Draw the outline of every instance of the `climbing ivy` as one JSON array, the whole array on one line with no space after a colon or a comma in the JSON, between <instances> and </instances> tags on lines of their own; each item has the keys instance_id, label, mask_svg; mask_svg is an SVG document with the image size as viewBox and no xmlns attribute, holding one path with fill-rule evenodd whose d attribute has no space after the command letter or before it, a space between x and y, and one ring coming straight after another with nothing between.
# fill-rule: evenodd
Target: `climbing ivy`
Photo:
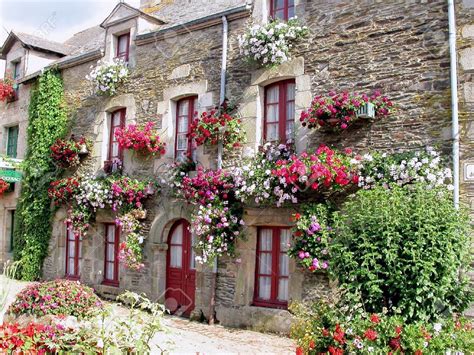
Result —
<instances>
[{"instance_id":1,"label":"climbing ivy","mask_svg":"<svg viewBox=\"0 0 474 355\"><path fill-rule=\"evenodd\" d=\"M57 139L62 137L66 134L68 123L68 114L64 99L63 84L59 73L55 70L48 70L41 75L31 93L30 103L28 112L29 118L27 141L27 153L22 167L24 175L19 203L17 210L17 227L14 240L14 260L20 260L20 266L17 276L25 280L34 280L40 277L43 260L47 255L48 245L51 232L51 226L50 222L52 217L51 202L48 196L48 188L51 182L58 178L61 171L53 164L50 154L50 147Z\"/></svg>"}]
</instances>

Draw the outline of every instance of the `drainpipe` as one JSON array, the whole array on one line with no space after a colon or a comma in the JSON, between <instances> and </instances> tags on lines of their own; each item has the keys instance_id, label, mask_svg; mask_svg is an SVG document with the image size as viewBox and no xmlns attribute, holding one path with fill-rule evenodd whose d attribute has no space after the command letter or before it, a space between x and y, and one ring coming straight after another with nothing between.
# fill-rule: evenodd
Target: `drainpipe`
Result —
<instances>
[{"instance_id":1,"label":"drainpipe","mask_svg":"<svg viewBox=\"0 0 474 355\"><path fill-rule=\"evenodd\" d=\"M228 22L226 16L222 16L223 33L222 48L221 78L220 85L220 99L219 103L221 107L225 100L226 86L227 54L228 46ZM211 290L211 295L209 313L209 319L208 323L212 326L215 322L215 309L216 297L217 275L217 271L218 259L216 256L212 271ZM220 138L218 142L217 163L217 170L222 169L223 143ZM220 132L220 136L221 136L223 132Z\"/></svg>"},{"instance_id":2,"label":"drainpipe","mask_svg":"<svg viewBox=\"0 0 474 355\"><path fill-rule=\"evenodd\" d=\"M459 190L460 180L459 173L460 169L459 156L460 147L459 138L458 100L457 81L457 67L456 44L456 34L455 15L454 0L448 0L448 11L449 33L450 66L451 103L452 115L452 134L453 144L452 148L453 162L453 174L454 196L454 204L457 209L459 206Z\"/></svg>"}]
</instances>

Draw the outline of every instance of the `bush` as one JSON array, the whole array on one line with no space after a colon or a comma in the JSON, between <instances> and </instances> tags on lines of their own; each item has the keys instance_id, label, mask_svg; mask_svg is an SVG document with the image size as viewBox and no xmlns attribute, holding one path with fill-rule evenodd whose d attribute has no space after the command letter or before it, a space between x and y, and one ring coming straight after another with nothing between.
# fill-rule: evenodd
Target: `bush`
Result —
<instances>
[{"instance_id":1,"label":"bush","mask_svg":"<svg viewBox=\"0 0 474 355\"><path fill-rule=\"evenodd\" d=\"M17 295L15 300L8 309L7 314L17 317L24 314L40 317L47 315L55 315L74 316L80 319L93 317L103 306L99 298L94 294L93 290L89 287L76 282L65 280L57 280L53 281L40 283L34 283L23 290Z\"/></svg>"},{"instance_id":2,"label":"bush","mask_svg":"<svg viewBox=\"0 0 474 355\"><path fill-rule=\"evenodd\" d=\"M407 324L402 317L382 314L363 314L350 318L345 318L338 308L326 303L314 303L309 310L299 305L293 305L292 310L297 314L297 320L292 327L291 336L297 343L297 354L363 354L371 353L378 354L429 354L472 353L474 349L474 333L471 323L464 319L446 319L439 323L432 324L419 321Z\"/></svg>"},{"instance_id":3,"label":"bush","mask_svg":"<svg viewBox=\"0 0 474 355\"><path fill-rule=\"evenodd\" d=\"M470 245L468 217L466 213L457 211L453 206L451 195L444 190L427 190L424 185L412 185L404 188L393 186L391 190L377 187L372 190L361 190L345 203L341 213L335 214L334 221L336 232L330 249L332 264L331 271L349 297L351 305L361 302L367 312L380 313L384 307L392 314L397 309L406 320L435 320L442 314L462 311L468 306L471 296L468 290L466 277L460 276L460 271L470 264L469 255Z\"/></svg>"}]
</instances>

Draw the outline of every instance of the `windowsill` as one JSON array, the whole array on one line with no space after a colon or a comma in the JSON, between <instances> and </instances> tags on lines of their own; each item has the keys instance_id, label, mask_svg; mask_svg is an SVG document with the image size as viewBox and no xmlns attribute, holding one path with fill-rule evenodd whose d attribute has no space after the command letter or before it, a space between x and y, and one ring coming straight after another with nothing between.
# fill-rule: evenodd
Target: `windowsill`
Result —
<instances>
[{"instance_id":1,"label":"windowsill","mask_svg":"<svg viewBox=\"0 0 474 355\"><path fill-rule=\"evenodd\" d=\"M119 281L114 281L104 280L102 283L102 285L107 286L115 287L119 287Z\"/></svg>"},{"instance_id":2,"label":"windowsill","mask_svg":"<svg viewBox=\"0 0 474 355\"><path fill-rule=\"evenodd\" d=\"M251 306L266 308L272 309L287 310L288 308L288 303L286 302L276 302L262 301L254 300Z\"/></svg>"},{"instance_id":3,"label":"windowsill","mask_svg":"<svg viewBox=\"0 0 474 355\"><path fill-rule=\"evenodd\" d=\"M64 279L65 278L67 280L74 281L78 281L80 280L80 276L71 276L65 275Z\"/></svg>"}]
</instances>

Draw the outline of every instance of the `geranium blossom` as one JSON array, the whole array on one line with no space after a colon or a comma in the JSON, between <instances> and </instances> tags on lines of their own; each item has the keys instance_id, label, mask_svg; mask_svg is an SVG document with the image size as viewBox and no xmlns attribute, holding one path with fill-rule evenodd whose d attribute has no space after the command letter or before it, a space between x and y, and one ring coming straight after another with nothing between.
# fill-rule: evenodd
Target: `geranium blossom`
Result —
<instances>
[{"instance_id":1,"label":"geranium blossom","mask_svg":"<svg viewBox=\"0 0 474 355\"><path fill-rule=\"evenodd\" d=\"M258 63L263 66L272 66L281 64L291 59L290 53L293 46L308 34L308 28L305 26L301 26L295 17L285 22L277 20L272 21L264 25L254 25L243 35L239 37L240 53L250 60Z\"/></svg>"},{"instance_id":2,"label":"geranium blossom","mask_svg":"<svg viewBox=\"0 0 474 355\"><path fill-rule=\"evenodd\" d=\"M158 133L154 128L154 122L148 122L141 126L132 123L123 129L116 129L115 136L119 145L123 149L130 149L139 152L144 155L148 154L160 156L165 154L165 148L166 144L160 140L160 137Z\"/></svg>"},{"instance_id":3,"label":"geranium blossom","mask_svg":"<svg viewBox=\"0 0 474 355\"><path fill-rule=\"evenodd\" d=\"M302 112L300 118L302 125L311 128L316 128L320 126L329 126L341 129L345 129L358 118L357 111L362 106L369 103L373 104L375 108L376 117L388 116L393 110L393 104L386 96L382 96L378 90L371 95L345 92L338 93L331 91L327 96L317 95L312 101L310 108Z\"/></svg>"},{"instance_id":4,"label":"geranium blossom","mask_svg":"<svg viewBox=\"0 0 474 355\"><path fill-rule=\"evenodd\" d=\"M0 196L4 194L9 188L10 186L7 182L2 179L0 179Z\"/></svg>"},{"instance_id":5,"label":"geranium blossom","mask_svg":"<svg viewBox=\"0 0 474 355\"><path fill-rule=\"evenodd\" d=\"M82 137L77 141L72 138L67 140L59 139L50 147L51 153L51 157L54 161L59 167L66 168L76 166L80 163L79 153L84 150L89 150L91 143L83 137Z\"/></svg>"},{"instance_id":6,"label":"geranium blossom","mask_svg":"<svg viewBox=\"0 0 474 355\"><path fill-rule=\"evenodd\" d=\"M0 101L4 101L12 99L15 95L15 91L13 87L13 83L11 78L8 76L3 79L0 79Z\"/></svg>"}]
</instances>

